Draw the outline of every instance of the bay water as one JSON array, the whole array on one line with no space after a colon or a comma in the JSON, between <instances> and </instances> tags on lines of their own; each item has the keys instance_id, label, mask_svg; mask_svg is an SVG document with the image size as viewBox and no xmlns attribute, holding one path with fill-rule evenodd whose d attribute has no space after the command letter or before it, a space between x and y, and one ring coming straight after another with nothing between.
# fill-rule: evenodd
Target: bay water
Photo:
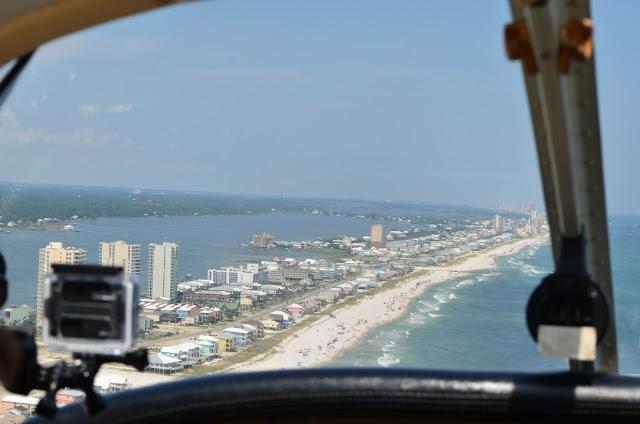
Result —
<instances>
[{"instance_id":1,"label":"bay water","mask_svg":"<svg viewBox=\"0 0 640 424\"><path fill-rule=\"evenodd\" d=\"M85 249L87 253L87 263L98 263L99 242L120 240L141 244L141 282L145 282L148 255L147 244L154 242L174 242L180 245L178 273L180 277L190 274L195 278L206 278L208 269L224 266L236 266L249 261L270 260L275 256L314 258L320 258L326 255L302 250L264 249L254 249L240 245L250 242L253 234L265 232L272 234L274 239L296 241L338 236L343 234L362 236L369 233L372 220L319 214L285 213L268 213L253 215L233 215L190 217L103 218L91 220L81 220L75 223L76 231L65 231L13 229L9 234L0 234L0 249L8 264L8 278L10 282L8 304L35 304L39 249L51 241L63 242L65 246L72 246ZM399 228L409 226L398 223Z\"/></svg>"}]
</instances>

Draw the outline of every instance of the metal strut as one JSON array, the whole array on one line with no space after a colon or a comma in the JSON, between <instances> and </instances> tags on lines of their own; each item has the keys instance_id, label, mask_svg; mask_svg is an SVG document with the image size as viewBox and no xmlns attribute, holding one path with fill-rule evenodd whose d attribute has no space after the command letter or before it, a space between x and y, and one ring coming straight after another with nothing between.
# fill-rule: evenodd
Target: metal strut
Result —
<instances>
[{"instance_id":1,"label":"metal strut","mask_svg":"<svg viewBox=\"0 0 640 424\"><path fill-rule=\"evenodd\" d=\"M509 0L514 21L505 28L505 38L508 58L521 60L535 138L556 266L558 266L562 239L583 236L585 244L584 253L588 276L598 284L607 298L611 307L608 332L597 350L596 370L618 373L618 360L604 187L593 50L593 31L588 0ZM572 369L576 369L576 364L571 362Z\"/></svg>"},{"instance_id":2,"label":"metal strut","mask_svg":"<svg viewBox=\"0 0 640 424\"><path fill-rule=\"evenodd\" d=\"M31 59L35 51L35 49L18 58L12 67L3 78L0 82L0 108L8 97L15 83Z\"/></svg>"}]
</instances>

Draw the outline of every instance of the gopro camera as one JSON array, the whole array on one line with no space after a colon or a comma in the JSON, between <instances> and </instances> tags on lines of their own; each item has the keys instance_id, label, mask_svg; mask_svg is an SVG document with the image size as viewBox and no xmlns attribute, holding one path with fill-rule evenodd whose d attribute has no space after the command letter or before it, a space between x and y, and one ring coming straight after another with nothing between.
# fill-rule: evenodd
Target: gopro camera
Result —
<instances>
[{"instance_id":1,"label":"gopro camera","mask_svg":"<svg viewBox=\"0 0 640 424\"><path fill-rule=\"evenodd\" d=\"M120 355L131 349L138 339L137 309L139 298L139 288L137 282L126 279L122 268L85 265L52 265L52 272L44 279L44 312L42 334L43 343L54 349L80 353L88 353Z\"/></svg>"}]
</instances>

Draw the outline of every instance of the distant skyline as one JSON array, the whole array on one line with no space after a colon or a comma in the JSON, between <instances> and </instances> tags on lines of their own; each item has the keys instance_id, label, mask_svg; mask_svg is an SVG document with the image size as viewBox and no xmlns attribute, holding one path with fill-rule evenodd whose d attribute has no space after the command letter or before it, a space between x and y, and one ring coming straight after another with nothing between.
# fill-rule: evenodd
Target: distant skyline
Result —
<instances>
[{"instance_id":1,"label":"distant skyline","mask_svg":"<svg viewBox=\"0 0 640 424\"><path fill-rule=\"evenodd\" d=\"M280 196L408 201L492 207L499 203L517 205L531 202L543 207L538 169L520 65L505 58L502 27L511 20L507 2L441 2L374 0L300 2L293 0L224 0L172 7L90 29L53 42L38 51L0 115L0 180L78 185L134 187ZM636 142L632 100L639 94L640 61L621 52L636 50L628 36L640 7L633 1L606 2L593 0L600 107L609 211L640 213L640 197L634 195L640 182L636 161L640 154L640 144Z\"/></svg>"}]
</instances>

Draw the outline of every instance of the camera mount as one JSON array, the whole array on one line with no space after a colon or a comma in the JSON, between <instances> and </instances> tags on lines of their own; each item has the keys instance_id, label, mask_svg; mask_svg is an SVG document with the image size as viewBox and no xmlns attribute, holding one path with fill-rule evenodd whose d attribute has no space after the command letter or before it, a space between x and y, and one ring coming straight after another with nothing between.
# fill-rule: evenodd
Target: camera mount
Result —
<instances>
[{"instance_id":1,"label":"camera mount","mask_svg":"<svg viewBox=\"0 0 640 424\"><path fill-rule=\"evenodd\" d=\"M45 395L38 404L36 408L36 413L48 417L54 416L57 411L55 399L58 391L64 387L79 389L85 393L85 405L90 416L104 409L106 405L102 397L94 390L94 380L102 365L106 363L119 363L132 366L139 371L143 371L148 364L148 350L144 348L127 353L123 356L95 354L73 354L74 361L71 365L63 361L47 368L40 367L35 383L37 388L47 391Z\"/></svg>"},{"instance_id":2,"label":"camera mount","mask_svg":"<svg viewBox=\"0 0 640 424\"><path fill-rule=\"evenodd\" d=\"M127 352L121 355L94 353L73 353L73 360L71 364L61 361L51 366L45 367L37 362L37 348L33 334L20 328L2 327L0 331L0 379L6 388L11 392L26 395L33 390L44 390L45 394L36 407L36 413L49 418L53 417L57 412L56 395L61 388L69 388L81 390L85 393L85 405L89 415L94 415L106 407L105 400L94 390L94 380L102 365L109 363L118 363L131 366L141 372L148 364L148 350L144 348ZM2 306L6 297L8 283L5 277L6 265L0 253L0 306Z\"/></svg>"}]
</instances>

